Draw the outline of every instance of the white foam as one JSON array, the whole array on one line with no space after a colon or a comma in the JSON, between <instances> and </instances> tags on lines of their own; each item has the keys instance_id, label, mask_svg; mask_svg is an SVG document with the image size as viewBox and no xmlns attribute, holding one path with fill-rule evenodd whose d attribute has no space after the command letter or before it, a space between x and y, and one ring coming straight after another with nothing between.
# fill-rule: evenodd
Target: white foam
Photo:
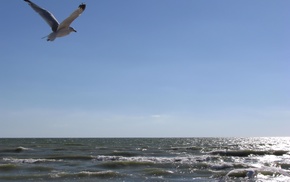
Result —
<instances>
[{"instance_id":1,"label":"white foam","mask_svg":"<svg viewBox=\"0 0 290 182\"><path fill-rule=\"evenodd\" d=\"M236 169L232 170L226 174L225 179L227 179L233 177L237 177L245 176L243 177L249 179L258 178L256 179L264 178L268 178L272 176L279 176L286 180L286 177L288 182L290 179L290 172L289 170L285 170L278 168L272 167L268 167L262 166L264 167L254 168Z\"/></svg>"},{"instance_id":2,"label":"white foam","mask_svg":"<svg viewBox=\"0 0 290 182\"><path fill-rule=\"evenodd\" d=\"M196 162L198 161L194 158L186 157L142 157L131 157L113 156L106 156L100 155L95 158L95 160L106 161L131 161L146 162L163 163L191 163Z\"/></svg>"},{"instance_id":3,"label":"white foam","mask_svg":"<svg viewBox=\"0 0 290 182\"><path fill-rule=\"evenodd\" d=\"M61 161L63 160L48 159L34 159L30 158L28 159L24 159L8 158L3 158L3 162L4 161L15 163L30 163L45 162L52 162Z\"/></svg>"}]
</instances>

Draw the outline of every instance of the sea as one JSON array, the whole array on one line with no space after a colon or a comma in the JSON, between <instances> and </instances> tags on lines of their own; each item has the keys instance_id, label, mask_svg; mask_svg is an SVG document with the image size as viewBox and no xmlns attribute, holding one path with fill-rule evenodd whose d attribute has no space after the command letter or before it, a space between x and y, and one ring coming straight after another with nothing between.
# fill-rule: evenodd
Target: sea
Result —
<instances>
[{"instance_id":1,"label":"sea","mask_svg":"<svg viewBox=\"0 0 290 182\"><path fill-rule=\"evenodd\" d=\"M19 182L28 181L57 181L112 182L114 181L127 182L173 182L177 181L184 182L235 182L241 181L254 182L273 181L290 182L290 138L285 137L279 138L269 138L265 137L263 138L8 138L0 138L0 181L15 181Z\"/></svg>"}]
</instances>

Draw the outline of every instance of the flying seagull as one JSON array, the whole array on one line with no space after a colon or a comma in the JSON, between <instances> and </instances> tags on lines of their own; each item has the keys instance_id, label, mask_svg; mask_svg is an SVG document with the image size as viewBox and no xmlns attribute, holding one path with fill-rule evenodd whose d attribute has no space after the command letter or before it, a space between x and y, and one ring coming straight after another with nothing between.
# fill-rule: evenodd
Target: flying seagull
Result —
<instances>
[{"instance_id":1,"label":"flying seagull","mask_svg":"<svg viewBox=\"0 0 290 182\"><path fill-rule=\"evenodd\" d=\"M29 0L23 0L28 3L34 11L35 11L48 23L52 30L52 33L45 37L44 38L48 37L47 38L47 41L53 41L58 37L62 37L68 35L72 32L77 32L74 28L70 27L70 25L77 17L81 15L81 13L85 10L86 6L87 5L83 3L79 5L78 9L76 10L68 17L62 22L60 24L54 16L53 14L52 14L48 11L40 7Z\"/></svg>"}]
</instances>

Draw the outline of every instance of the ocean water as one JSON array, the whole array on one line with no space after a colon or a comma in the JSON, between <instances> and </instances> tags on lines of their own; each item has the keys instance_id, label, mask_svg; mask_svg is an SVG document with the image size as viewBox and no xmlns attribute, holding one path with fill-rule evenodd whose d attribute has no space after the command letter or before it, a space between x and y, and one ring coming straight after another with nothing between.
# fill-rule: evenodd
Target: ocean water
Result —
<instances>
[{"instance_id":1,"label":"ocean water","mask_svg":"<svg viewBox=\"0 0 290 182\"><path fill-rule=\"evenodd\" d=\"M290 181L290 138L95 138L85 138L23 139L6 139L2 138L0 141L0 181L101 181L153 181L151 182L176 181L188 182L197 181L205 182L240 181Z\"/></svg>"}]
</instances>

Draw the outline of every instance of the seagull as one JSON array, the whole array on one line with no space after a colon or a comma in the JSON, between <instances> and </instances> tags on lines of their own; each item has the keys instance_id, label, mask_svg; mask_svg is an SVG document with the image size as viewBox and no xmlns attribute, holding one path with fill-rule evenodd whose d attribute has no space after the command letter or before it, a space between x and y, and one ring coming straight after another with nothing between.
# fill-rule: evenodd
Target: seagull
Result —
<instances>
[{"instance_id":1,"label":"seagull","mask_svg":"<svg viewBox=\"0 0 290 182\"><path fill-rule=\"evenodd\" d=\"M86 4L83 3L79 5L78 9L77 9L68 17L59 24L59 23L52 13L40 7L34 3L29 0L23 0L29 4L30 5L32 9L38 13L48 24L51 27L52 33L42 38L47 38L47 41L53 41L58 37L62 37L68 35L72 32L77 32L74 28L70 27L70 24L79 16L80 16L85 9L86 8Z\"/></svg>"}]
</instances>

